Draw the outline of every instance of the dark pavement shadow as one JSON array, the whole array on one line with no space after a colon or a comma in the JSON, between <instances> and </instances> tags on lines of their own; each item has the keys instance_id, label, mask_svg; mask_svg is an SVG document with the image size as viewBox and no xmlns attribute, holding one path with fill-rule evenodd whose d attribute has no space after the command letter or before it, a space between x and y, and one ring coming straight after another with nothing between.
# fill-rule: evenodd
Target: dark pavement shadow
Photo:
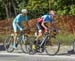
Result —
<instances>
[{"instance_id":1,"label":"dark pavement shadow","mask_svg":"<svg viewBox=\"0 0 75 61\"><path fill-rule=\"evenodd\" d=\"M56 56L56 55L59 56L65 56L63 55L68 56L75 55L75 51L73 49L69 51L68 50L65 54L64 52L62 53L58 53L55 55L50 55L51 56ZM40 53L37 55L46 55L48 54L44 54ZM34 53L34 55L35 55L35 54Z\"/></svg>"},{"instance_id":2,"label":"dark pavement shadow","mask_svg":"<svg viewBox=\"0 0 75 61\"><path fill-rule=\"evenodd\" d=\"M75 51L73 49L69 51L66 52L68 53L62 53L56 55L75 55Z\"/></svg>"},{"instance_id":3,"label":"dark pavement shadow","mask_svg":"<svg viewBox=\"0 0 75 61\"><path fill-rule=\"evenodd\" d=\"M0 51L5 51L4 45L2 45L4 44L0 45Z\"/></svg>"}]
</instances>

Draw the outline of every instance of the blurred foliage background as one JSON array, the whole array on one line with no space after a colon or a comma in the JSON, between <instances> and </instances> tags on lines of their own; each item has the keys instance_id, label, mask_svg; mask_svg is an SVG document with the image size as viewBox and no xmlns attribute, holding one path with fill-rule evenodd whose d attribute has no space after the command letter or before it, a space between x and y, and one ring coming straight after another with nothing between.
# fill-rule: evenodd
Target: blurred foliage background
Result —
<instances>
[{"instance_id":1,"label":"blurred foliage background","mask_svg":"<svg viewBox=\"0 0 75 61\"><path fill-rule=\"evenodd\" d=\"M19 13L21 13L21 9L26 8L28 10L28 14L30 22L29 21L31 28L32 26L32 33L34 33L34 29L33 29L35 26L36 22L36 18L37 18L43 15L44 14L48 14L48 12L51 8L52 9L56 11L55 23L56 27L60 30L60 32L57 36L57 37L60 41L66 43L64 42L68 43L69 41L69 43L73 40L75 39L75 0L0 0L0 40L1 38L0 42L1 41L5 38L5 33L7 37L7 35L12 31L12 24L11 26L13 18ZM7 21L8 20L10 21Z\"/></svg>"},{"instance_id":2,"label":"blurred foliage background","mask_svg":"<svg viewBox=\"0 0 75 61\"><path fill-rule=\"evenodd\" d=\"M19 12L20 14L21 9L23 8L27 8L28 10L29 18L36 18L44 14L48 13L49 9L54 9L55 10L57 15L75 15L75 0L0 0L0 19L8 18L16 16Z\"/></svg>"}]
</instances>

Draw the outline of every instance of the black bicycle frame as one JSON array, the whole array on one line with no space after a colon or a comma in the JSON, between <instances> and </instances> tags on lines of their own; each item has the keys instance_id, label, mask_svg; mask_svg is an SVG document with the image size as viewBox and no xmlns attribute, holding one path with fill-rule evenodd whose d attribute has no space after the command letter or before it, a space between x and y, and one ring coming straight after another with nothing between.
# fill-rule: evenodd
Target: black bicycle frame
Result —
<instances>
[{"instance_id":1,"label":"black bicycle frame","mask_svg":"<svg viewBox=\"0 0 75 61\"><path fill-rule=\"evenodd\" d=\"M49 37L48 33L42 41L40 45L38 46L40 47L44 46L48 40L48 35Z\"/></svg>"}]
</instances>

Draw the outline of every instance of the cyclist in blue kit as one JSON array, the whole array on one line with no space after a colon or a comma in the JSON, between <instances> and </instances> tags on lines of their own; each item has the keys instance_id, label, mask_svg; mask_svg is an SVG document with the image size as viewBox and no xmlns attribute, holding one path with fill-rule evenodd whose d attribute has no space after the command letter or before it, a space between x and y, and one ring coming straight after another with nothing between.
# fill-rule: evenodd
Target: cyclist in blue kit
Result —
<instances>
[{"instance_id":1,"label":"cyclist in blue kit","mask_svg":"<svg viewBox=\"0 0 75 61\"><path fill-rule=\"evenodd\" d=\"M22 33L24 26L23 28L22 22L25 21L29 29L28 21L27 10L28 9L22 9L20 14L17 15L13 21L12 26L13 24L14 35L14 39L13 48L16 48L16 40L18 33L19 29Z\"/></svg>"},{"instance_id":2,"label":"cyclist in blue kit","mask_svg":"<svg viewBox=\"0 0 75 61\"><path fill-rule=\"evenodd\" d=\"M35 45L36 41L40 42L40 39L43 34L43 30L45 32L47 32L47 28L46 23L49 23L49 27L51 27L53 24L53 18L55 15L55 11L54 10L50 10L49 13L49 14L44 15L37 19L36 29L38 33L35 41L34 42Z\"/></svg>"}]
</instances>

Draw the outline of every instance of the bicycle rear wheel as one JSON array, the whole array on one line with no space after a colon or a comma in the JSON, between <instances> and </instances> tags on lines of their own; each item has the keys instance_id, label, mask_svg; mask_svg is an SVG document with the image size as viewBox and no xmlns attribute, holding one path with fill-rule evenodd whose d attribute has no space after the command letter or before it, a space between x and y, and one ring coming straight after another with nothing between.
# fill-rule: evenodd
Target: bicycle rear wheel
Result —
<instances>
[{"instance_id":1,"label":"bicycle rear wheel","mask_svg":"<svg viewBox=\"0 0 75 61\"><path fill-rule=\"evenodd\" d=\"M46 53L49 55L55 55L59 52L60 46L60 45L59 41L55 38L54 37L49 40L47 42L45 46Z\"/></svg>"},{"instance_id":2,"label":"bicycle rear wheel","mask_svg":"<svg viewBox=\"0 0 75 61\"><path fill-rule=\"evenodd\" d=\"M14 51L13 44L13 38L14 40L13 36L9 36L5 39L4 44L5 50L8 52L13 52Z\"/></svg>"}]
</instances>

